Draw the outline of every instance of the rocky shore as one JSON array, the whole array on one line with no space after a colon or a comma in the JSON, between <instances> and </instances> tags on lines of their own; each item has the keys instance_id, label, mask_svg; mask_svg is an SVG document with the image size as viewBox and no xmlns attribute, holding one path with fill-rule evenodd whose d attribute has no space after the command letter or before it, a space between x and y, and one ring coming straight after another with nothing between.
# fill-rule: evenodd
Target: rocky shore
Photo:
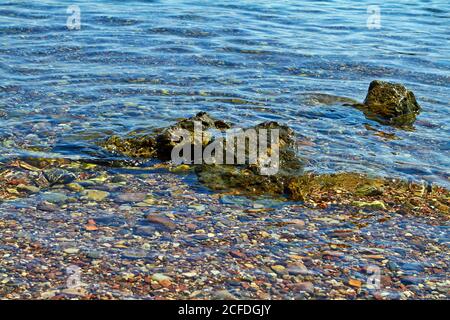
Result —
<instances>
[{"instance_id":1,"label":"rocky shore","mask_svg":"<svg viewBox=\"0 0 450 320\"><path fill-rule=\"evenodd\" d=\"M280 139L253 163L229 164L170 163L172 149L180 142L176 132L182 129L188 132L186 144L193 149L198 142L202 152L220 139L220 132L236 127L203 112L150 133L136 136L111 136L98 143L106 152L135 160L136 165L129 165L130 161L74 161L65 159L23 158L0 164L0 297L8 299L118 299L128 298L151 299L339 299L377 299L448 298L450 286L448 275L450 192L443 187L349 172L330 174L306 172L297 148L295 132L279 122L265 122L249 128L258 134L263 130L278 129ZM373 81L364 103L344 103L363 111L368 118L403 129L410 129L420 108L412 92L400 85ZM279 169L275 175L262 175L261 171L276 147L279 154ZM66 283L74 267L79 273L79 284L74 287ZM217 134L206 134L198 141L194 133L195 123L201 123L201 129ZM369 283L375 269L381 285L375 287Z\"/></svg>"}]
</instances>

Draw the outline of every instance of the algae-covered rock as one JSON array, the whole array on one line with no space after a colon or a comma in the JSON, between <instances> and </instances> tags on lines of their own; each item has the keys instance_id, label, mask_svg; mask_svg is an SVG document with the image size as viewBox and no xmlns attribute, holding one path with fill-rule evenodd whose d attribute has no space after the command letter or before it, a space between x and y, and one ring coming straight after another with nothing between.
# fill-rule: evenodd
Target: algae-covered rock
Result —
<instances>
[{"instance_id":1,"label":"algae-covered rock","mask_svg":"<svg viewBox=\"0 0 450 320\"><path fill-rule=\"evenodd\" d=\"M371 82L364 103L363 110L368 118L378 121L382 123L389 124L396 126L410 126L415 120L416 116L420 111L420 107L412 91L409 90L400 84L376 80Z\"/></svg>"},{"instance_id":2,"label":"algae-covered rock","mask_svg":"<svg viewBox=\"0 0 450 320\"><path fill-rule=\"evenodd\" d=\"M234 144L233 153L231 155L232 163L228 160L222 162L225 164L206 164L195 167L200 182L212 189L217 190L227 190L240 193L283 195L285 191L285 187L286 183L290 178L299 176L303 174L303 164L301 160L297 155L295 151L295 135L292 129L287 126L271 121L273 122L265 122L244 130L239 134L248 136L248 130L252 130L257 138L253 141L243 139L239 141L239 135L231 142L229 138L225 141L225 145ZM243 145L245 157L239 162L238 144ZM257 153L252 162L252 155L251 147L255 147L252 153ZM262 139L266 138L265 147L261 147ZM273 130L277 130L278 135L272 135ZM278 140L272 138L278 136Z\"/></svg>"},{"instance_id":3,"label":"algae-covered rock","mask_svg":"<svg viewBox=\"0 0 450 320\"><path fill-rule=\"evenodd\" d=\"M200 182L209 188L218 191L230 191L236 193L243 194L262 195L260 194L277 195L282 195L284 192L284 188L285 178L278 175L274 175L270 176L257 174L246 166L224 165L201 165L196 167L196 171L199 181Z\"/></svg>"},{"instance_id":4,"label":"algae-covered rock","mask_svg":"<svg viewBox=\"0 0 450 320\"><path fill-rule=\"evenodd\" d=\"M341 104L345 106L352 106L364 112L366 118L376 121L383 124L390 125L402 128L409 128L414 122L421 109L420 105L417 102L413 92L404 87L402 84L386 82L378 80L375 80L370 83L366 97L362 104L350 98L318 93L313 93L307 94L307 99L301 101L307 105L328 105Z\"/></svg>"},{"instance_id":5,"label":"algae-covered rock","mask_svg":"<svg viewBox=\"0 0 450 320\"><path fill-rule=\"evenodd\" d=\"M156 130L149 134L122 138L115 135L104 141L101 145L107 150L111 152L120 154L131 157L142 158L158 158L162 160L170 160L172 151L175 146L181 142L186 143L194 143L196 139L194 132L196 130L204 130L213 129L222 130L230 128L230 125L223 121L215 119L205 112L201 112L190 118L182 119L173 125L166 128ZM200 143L204 146L211 142L212 137L205 132L200 137ZM189 136L183 138L190 141L183 141L182 133L189 133ZM196 129L196 123L198 126Z\"/></svg>"},{"instance_id":6,"label":"algae-covered rock","mask_svg":"<svg viewBox=\"0 0 450 320\"><path fill-rule=\"evenodd\" d=\"M223 121L215 119L205 112L200 112L193 117L184 119L169 127L164 129L158 134L156 135L157 155L160 160L170 160L173 148L180 143L195 144L201 144L203 147L209 144L212 140L212 136L206 131L210 129L222 130L229 129L231 126L227 123ZM183 137L183 132L188 133L187 137ZM201 134L196 134L196 130L198 132L202 131Z\"/></svg>"},{"instance_id":7,"label":"algae-covered rock","mask_svg":"<svg viewBox=\"0 0 450 320\"><path fill-rule=\"evenodd\" d=\"M362 174L354 173L337 173L335 174L306 174L297 178L293 178L288 182L286 191L290 199L295 200L305 201L313 196L331 192L336 194L353 195L357 195L363 190L375 189L380 190L383 184L383 179L371 178Z\"/></svg>"},{"instance_id":8,"label":"algae-covered rock","mask_svg":"<svg viewBox=\"0 0 450 320\"><path fill-rule=\"evenodd\" d=\"M148 158L156 156L156 141L154 135L145 135L137 137L122 138L118 136L114 135L101 144L107 150L114 153L122 154L126 156L140 158Z\"/></svg>"},{"instance_id":9,"label":"algae-covered rock","mask_svg":"<svg viewBox=\"0 0 450 320\"><path fill-rule=\"evenodd\" d=\"M249 128L235 128L222 132L231 127L226 123L215 119L205 113L199 113L193 117L181 120L169 127L157 130L148 135L124 138L112 137L105 143L105 148L133 157L154 157L163 160L171 160L174 147L187 146L181 150L190 154L195 153L194 158L181 158L187 162L173 162L172 172L187 172L194 169L200 183L214 190L252 196L257 195L281 196L293 201L301 201L309 206L325 208L333 204L345 205L373 210L398 211L402 213L426 214L436 212L448 214L449 203L448 198L449 191L443 188L429 188L422 185L394 179L378 178L356 173L343 173L327 174L307 173L303 172L303 161L296 153L296 138L293 130L287 126L273 121L264 122ZM405 124L403 116L416 115L420 109L412 93L400 85L376 81L372 84L364 105L356 106L375 119L394 125ZM145 207L149 202L145 200L136 204ZM194 160L200 154L201 163ZM103 200L108 195L99 195ZM90 198L96 198L96 193ZM200 137L196 134L201 131Z\"/></svg>"}]
</instances>

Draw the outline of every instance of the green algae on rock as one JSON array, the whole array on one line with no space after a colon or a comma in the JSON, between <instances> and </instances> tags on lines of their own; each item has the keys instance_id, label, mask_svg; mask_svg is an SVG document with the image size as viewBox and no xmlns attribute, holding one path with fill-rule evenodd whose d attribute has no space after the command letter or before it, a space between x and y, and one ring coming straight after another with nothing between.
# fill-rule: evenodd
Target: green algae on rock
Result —
<instances>
[{"instance_id":1,"label":"green algae on rock","mask_svg":"<svg viewBox=\"0 0 450 320\"><path fill-rule=\"evenodd\" d=\"M290 179L286 191L288 194L290 199L295 200L306 201L315 195L321 194L325 192L345 193L347 196L349 193L357 195L365 192L365 190L380 190L383 184L383 180L378 178L371 178L365 175L356 173L347 173L325 174L318 175L313 173L309 173L297 178Z\"/></svg>"},{"instance_id":2,"label":"green algae on rock","mask_svg":"<svg viewBox=\"0 0 450 320\"><path fill-rule=\"evenodd\" d=\"M366 97L362 104L350 98L318 93L307 94L307 98L303 102L309 105L327 105L340 104L346 106L352 106L362 111L368 119L376 121L383 124L401 128L406 128L411 127L415 120L421 109L413 93L401 84L375 80L370 83Z\"/></svg>"},{"instance_id":3,"label":"green algae on rock","mask_svg":"<svg viewBox=\"0 0 450 320\"><path fill-rule=\"evenodd\" d=\"M160 160L170 160L173 148L180 143L193 145L198 143L203 147L207 146L212 141L213 137L206 130L214 129L217 130L223 130L231 128L231 125L223 121L215 119L205 112L200 112L190 118L180 120L176 124L164 129L156 136L157 148L157 155ZM185 131L189 132L189 137L181 137L181 131ZM197 129L202 131L201 136L197 137L195 134ZM187 141L182 140L187 138ZM197 124L199 127L195 128ZM199 139L201 141L195 141Z\"/></svg>"},{"instance_id":4,"label":"green algae on rock","mask_svg":"<svg viewBox=\"0 0 450 320\"><path fill-rule=\"evenodd\" d=\"M358 107L363 110L367 118L375 120L381 123L396 126L403 127L412 125L421 109L420 105L417 102L413 92L409 90L401 84L376 80L371 82L363 106Z\"/></svg>"},{"instance_id":5,"label":"green algae on rock","mask_svg":"<svg viewBox=\"0 0 450 320\"><path fill-rule=\"evenodd\" d=\"M109 137L105 142L101 143L103 147L110 152L122 154L126 156L140 158L148 158L153 157L156 153L156 145L155 136L147 135L136 137L122 138L116 135Z\"/></svg>"},{"instance_id":6,"label":"green algae on rock","mask_svg":"<svg viewBox=\"0 0 450 320\"><path fill-rule=\"evenodd\" d=\"M182 119L173 125L163 129L156 130L152 133L133 137L122 138L115 135L100 144L110 152L122 154L126 156L141 158L157 158L161 160L170 160L173 148L182 140L178 133L182 130L186 130L190 133L189 142L193 143L195 138L194 135L195 124L198 123L201 130L215 129L222 130L230 128L229 124L223 121L215 119L210 116L205 112L201 112L190 118ZM204 146L211 142L212 137L207 134L203 134L201 144Z\"/></svg>"},{"instance_id":7,"label":"green algae on rock","mask_svg":"<svg viewBox=\"0 0 450 320\"><path fill-rule=\"evenodd\" d=\"M173 172L188 172L190 168L194 169L200 183L213 190L251 196L262 195L286 198L290 200L324 206L334 203L359 207L363 209L402 210L406 212L431 214L436 212L448 215L449 202L448 197L449 193L447 189L436 187L434 192L424 192L424 185L412 184L399 180L373 177L353 172L328 174L304 173L303 162L295 150L296 140L294 131L287 126L273 121L268 121L240 131L230 140L221 135L213 137L208 131L198 140L195 134L196 125L203 131L210 129L222 130L231 128L229 124L214 119L206 113L202 112L193 117L182 120L167 128L157 130L151 135L121 139L119 149L124 155L139 156L145 155L163 160L169 160L174 147L183 141L192 149L197 142L201 146L200 150L204 151L216 144L226 151L213 159L218 161L195 163L189 162L174 167ZM378 103L386 102L386 109L393 107L392 118L398 119L398 113L418 112L419 108L408 104L416 103L411 93L399 85L375 81L371 86L366 102L373 107ZM260 130L277 130L278 135L275 144L272 136L265 135L268 148L258 152L256 159L251 159L249 153L254 144L265 140L252 140L246 132L248 129L260 138ZM267 160L275 151L278 155L277 171L271 174L262 174L263 169L267 164ZM180 139L176 132L181 129L187 130L189 137ZM116 146L117 138L111 138L106 143L106 147ZM400 106L391 106L388 101L400 101ZM238 146L246 155L239 160ZM405 102L401 98L402 94L412 101ZM383 100L383 94L392 98ZM392 114L382 113L383 117L388 117ZM228 146L232 146L231 158ZM407 103L402 108L402 103Z\"/></svg>"},{"instance_id":8,"label":"green algae on rock","mask_svg":"<svg viewBox=\"0 0 450 320\"><path fill-rule=\"evenodd\" d=\"M200 182L212 189L217 190L232 190L236 192L259 194L282 195L284 192L287 179L299 176L303 174L303 163L297 155L295 151L295 135L292 129L285 125L281 125L273 121L268 121L247 129L253 129L258 137L262 130L278 130L278 141L272 141L271 137L267 136L267 143L268 149L259 151L258 158L252 163L247 157L244 163L239 164L236 152L237 148L234 148L233 160L233 164L226 162L226 164L205 164L196 166L196 172ZM274 151L278 152L277 167L273 174L266 175L262 173L267 164L266 161ZM245 154L249 155L250 141L245 141ZM226 143L237 143L238 139L231 142L227 140Z\"/></svg>"}]
</instances>

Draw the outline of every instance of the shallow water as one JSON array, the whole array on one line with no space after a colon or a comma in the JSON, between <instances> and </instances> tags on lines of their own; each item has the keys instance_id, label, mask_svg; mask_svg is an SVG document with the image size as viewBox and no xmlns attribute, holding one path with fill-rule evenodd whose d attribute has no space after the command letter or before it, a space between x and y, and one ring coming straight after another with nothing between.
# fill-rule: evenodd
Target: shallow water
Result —
<instances>
[{"instance_id":1,"label":"shallow water","mask_svg":"<svg viewBox=\"0 0 450 320\"><path fill-rule=\"evenodd\" d=\"M24 155L86 158L99 157L96 142L112 133L123 134L166 125L177 118L191 115L198 111L207 111L216 116L243 125L275 119L293 126L303 141L299 153L308 159L309 169L325 172L342 171L357 171L431 181L449 187L450 147L449 103L450 75L449 19L450 4L446 1L387 1L381 7L381 30L367 29L367 1L358 2L346 1L257 1L103 1L3 1L0 5L0 112L5 114L0 120L0 149L3 159ZM414 92L423 109L412 132L388 127L366 119L360 111L315 98L315 92L363 100L370 80L381 79L403 83ZM81 30L68 30L66 8L75 3L81 8ZM383 138L376 130L395 135L396 139Z\"/></svg>"}]
</instances>

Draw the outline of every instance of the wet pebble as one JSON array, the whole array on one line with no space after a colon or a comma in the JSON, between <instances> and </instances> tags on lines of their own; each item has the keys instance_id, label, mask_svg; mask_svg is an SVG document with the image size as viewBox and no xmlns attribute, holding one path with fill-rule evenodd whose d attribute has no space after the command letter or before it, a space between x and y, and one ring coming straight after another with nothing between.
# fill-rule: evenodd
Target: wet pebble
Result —
<instances>
[{"instance_id":1,"label":"wet pebble","mask_svg":"<svg viewBox=\"0 0 450 320\"><path fill-rule=\"evenodd\" d=\"M117 195L114 199L115 202L119 203L138 202L145 200L146 196L146 194L144 193L124 193Z\"/></svg>"},{"instance_id":2,"label":"wet pebble","mask_svg":"<svg viewBox=\"0 0 450 320\"><path fill-rule=\"evenodd\" d=\"M92 190L85 190L84 193L86 197L90 200L97 201L101 201L108 197L109 196L109 192L98 190L90 189Z\"/></svg>"}]
</instances>

